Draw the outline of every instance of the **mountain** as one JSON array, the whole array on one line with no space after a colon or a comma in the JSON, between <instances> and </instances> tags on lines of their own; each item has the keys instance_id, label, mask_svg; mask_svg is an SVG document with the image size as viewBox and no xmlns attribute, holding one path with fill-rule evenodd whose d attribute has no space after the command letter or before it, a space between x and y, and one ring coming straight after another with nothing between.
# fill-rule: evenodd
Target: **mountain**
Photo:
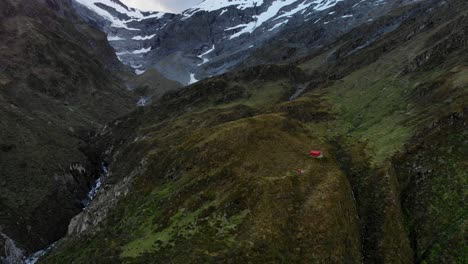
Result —
<instances>
[{"instance_id":1,"label":"mountain","mask_svg":"<svg viewBox=\"0 0 468 264\"><path fill-rule=\"evenodd\" d=\"M119 59L129 66L133 67L136 73L143 74L142 62L143 56L151 50L147 44L149 40L156 36L152 33L163 27L169 21L175 16L172 14L167 14L160 12L143 12L136 9L130 8L117 0L89 1L91 0L73 0L73 6L76 12L80 16L91 25L102 30L107 33L108 40L115 49Z\"/></svg>"},{"instance_id":2,"label":"mountain","mask_svg":"<svg viewBox=\"0 0 468 264\"><path fill-rule=\"evenodd\" d=\"M22 263L22 258L46 247L65 235L70 219L81 211L89 190L99 171L91 170L93 161L88 160L81 147L90 135L110 121L131 111L135 106L138 98L125 87L120 76L127 74L128 69L118 60L104 33L89 26L76 15L71 7L71 1L59 0L0 0L0 249L0 263Z\"/></svg>"},{"instance_id":3,"label":"mountain","mask_svg":"<svg viewBox=\"0 0 468 264\"><path fill-rule=\"evenodd\" d=\"M468 2L464 0L427 0L395 5L394 9L331 38L329 44L297 46L301 52L284 53L281 62L246 67L203 80L178 91L169 92L151 104L111 122L90 140L86 148L99 155L108 168L101 190L89 207L71 220L67 235L42 259L42 263L460 263L466 263L466 222L468 211L466 205L468 124L468 41ZM280 37L266 41L258 53L252 53L249 58L272 59L302 38L312 39L313 23L292 27ZM233 6L223 6L249 23L251 16L241 16L248 10L263 14L261 2L232 1ZM182 13L186 20L212 18L215 7L206 3ZM341 17L347 14L337 6L353 1L343 1L323 12L336 12ZM254 31L232 39L250 41L252 34L260 38L264 33ZM328 33L340 28L331 23L321 26ZM322 159L309 155L310 150L321 151ZM176 45L187 45L196 37L188 35L188 40ZM213 48L209 43L202 52ZM173 25L186 23L181 19Z\"/></svg>"},{"instance_id":4,"label":"mountain","mask_svg":"<svg viewBox=\"0 0 468 264\"><path fill-rule=\"evenodd\" d=\"M75 9L84 19L107 33L111 44L124 64L132 66L138 74L154 67L166 77L184 84L189 84L208 77L249 66L295 58L331 43L339 37L357 26L367 23L384 15L391 10L418 1L412 0L289 0L282 1L272 0L246 0L230 1L206 0L198 5L179 14L151 13L144 13L127 7L118 1L84 0L75 0ZM278 41L287 42L281 48L271 53L271 46Z\"/></svg>"},{"instance_id":5,"label":"mountain","mask_svg":"<svg viewBox=\"0 0 468 264\"><path fill-rule=\"evenodd\" d=\"M165 94L174 91L179 90L183 87L180 83L168 79L163 76L159 72L154 69L150 69L141 74L142 75L137 75L127 81L127 87L136 93L140 98L139 104L143 106L149 104L153 101L161 98Z\"/></svg>"}]
</instances>

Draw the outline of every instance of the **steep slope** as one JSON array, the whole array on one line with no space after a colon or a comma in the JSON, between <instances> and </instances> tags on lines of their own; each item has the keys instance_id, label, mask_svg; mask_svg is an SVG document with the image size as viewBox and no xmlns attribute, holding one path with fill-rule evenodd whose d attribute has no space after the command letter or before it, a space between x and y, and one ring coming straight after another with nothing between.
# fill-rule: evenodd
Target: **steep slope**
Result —
<instances>
[{"instance_id":1,"label":"steep slope","mask_svg":"<svg viewBox=\"0 0 468 264\"><path fill-rule=\"evenodd\" d=\"M44 263L86 263L91 259L99 263L208 263L212 262L255 263L466 263L466 229L467 141L468 82L467 78L467 2L462 0L440 1L426 1L396 9L377 20L354 29L333 43L295 62L282 65L262 65L214 77L167 95L152 105L113 122L97 136L92 146L104 155L111 172L97 198L86 211L74 218L69 228L69 236L58 244L54 251L44 259ZM312 149L322 150L326 156L322 159L310 158L308 152Z\"/></svg>"},{"instance_id":2,"label":"steep slope","mask_svg":"<svg viewBox=\"0 0 468 264\"><path fill-rule=\"evenodd\" d=\"M108 35L119 56L124 63L135 68L136 72L141 73L148 68L155 68L167 77L184 84L189 84L208 77L221 74L231 70L268 62L277 62L284 59L300 56L314 48L319 48L334 41L340 36L355 27L386 14L389 10L416 1L412 0L290 0L265 0L225 1L207 0L179 15L158 13L160 18L149 14L149 18L125 20L121 18L127 11L107 5L107 1L91 0L74 0L79 3L86 2L87 6L75 5L79 13L89 21L105 20L107 23L97 23ZM287 41L288 45L272 54L268 54L272 42L279 38ZM106 26L118 19L123 25Z\"/></svg>"},{"instance_id":3,"label":"steep slope","mask_svg":"<svg viewBox=\"0 0 468 264\"><path fill-rule=\"evenodd\" d=\"M181 84L175 81L170 80L166 78L160 73L154 69L150 69L140 75L135 76L126 82L129 89L133 90L140 98L138 105L143 106L149 104L153 101L161 98L166 93L178 90L182 88Z\"/></svg>"},{"instance_id":4,"label":"steep slope","mask_svg":"<svg viewBox=\"0 0 468 264\"><path fill-rule=\"evenodd\" d=\"M163 28L175 15L158 12L144 12L128 7L118 0L73 0L73 6L76 12L89 24L102 30L107 33L109 41L115 49L119 59L129 66L133 67L135 72L139 74L143 73L143 69L142 60L151 49L147 43L157 35L153 34Z\"/></svg>"},{"instance_id":5,"label":"steep slope","mask_svg":"<svg viewBox=\"0 0 468 264\"><path fill-rule=\"evenodd\" d=\"M0 7L0 216L0 262L17 263L23 257L47 246L65 235L69 220L81 210L89 188L99 171L92 170L87 158L78 148L93 130L99 128L107 122L129 112L138 100L120 84L121 80L111 73L122 73L127 70L117 59L112 48L106 41L106 37L102 32L90 27L74 14L69 1L52 0L48 1L0 0Z\"/></svg>"}]
</instances>

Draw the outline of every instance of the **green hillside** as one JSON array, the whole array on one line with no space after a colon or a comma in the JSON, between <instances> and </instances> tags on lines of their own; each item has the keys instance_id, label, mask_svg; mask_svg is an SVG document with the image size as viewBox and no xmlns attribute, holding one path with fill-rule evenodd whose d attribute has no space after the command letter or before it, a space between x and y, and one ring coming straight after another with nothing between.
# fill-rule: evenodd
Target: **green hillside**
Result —
<instances>
[{"instance_id":1,"label":"green hillside","mask_svg":"<svg viewBox=\"0 0 468 264\"><path fill-rule=\"evenodd\" d=\"M113 122L92 144L101 149L111 169L104 195L107 199L98 201L83 214L97 220L91 225L78 221L72 234L65 239L44 259L44 263L111 263L466 263L468 256L466 241L468 146L467 114L468 90L467 2L453 0L432 9L433 1L413 5L353 30L334 44L291 64L258 66L212 78L164 96L152 105ZM323 151L324 159L311 158L308 154L311 149ZM290 100L298 89L304 89L298 96Z\"/></svg>"}]
</instances>

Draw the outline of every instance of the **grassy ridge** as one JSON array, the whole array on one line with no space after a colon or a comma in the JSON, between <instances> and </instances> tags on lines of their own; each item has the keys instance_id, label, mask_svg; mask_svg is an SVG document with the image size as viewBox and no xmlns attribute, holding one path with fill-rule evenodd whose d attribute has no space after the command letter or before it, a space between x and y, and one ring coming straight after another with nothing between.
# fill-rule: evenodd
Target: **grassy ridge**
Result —
<instances>
[{"instance_id":1,"label":"grassy ridge","mask_svg":"<svg viewBox=\"0 0 468 264\"><path fill-rule=\"evenodd\" d=\"M463 38L451 38L466 29L466 24L459 23L458 5L464 2L453 1L454 6L442 8L429 17L420 13L408 19L394 32L389 32L363 49L353 53L348 50L366 40L345 39L318 56L294 65L261 66L206 80L179 92L166 96L159 103L132 116L140 121L134 136L123 142L113 157L114 182L132 170L125 164L140 164L144 159L145 169L136 179L131 193L122 199L95 231L80 236L68 237L44 263L76 262L84 264L89 257L100 263L199 263L216 262L249 263L447 263L463 263L466 259L465 223L466 215L466 120L466 47ZM312 159L306 155L310 149L324 150L325 159ZM306 91L294 100L288 100L298 87L305 87ZM445 37L441 42L430 43L441 31ZM447 18L443 24L432 25L443 17ZM352 55L328 56L345 51ZM306 170L304 175L297 175L298 168ZM372 30L372 26L357 30Z\"/></svg>"}]
</instances>

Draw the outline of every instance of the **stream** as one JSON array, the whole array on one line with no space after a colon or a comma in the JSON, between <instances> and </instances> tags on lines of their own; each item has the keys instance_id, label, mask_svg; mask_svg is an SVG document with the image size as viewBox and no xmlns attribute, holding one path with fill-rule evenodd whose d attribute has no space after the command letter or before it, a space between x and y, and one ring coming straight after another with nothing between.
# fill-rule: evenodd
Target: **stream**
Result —
<instances>
[{"instance_id":1,"label":"stream","mask_svg":"<svg viewBox=\"0 0 468 264\"><path fill-rule=\"evenodd\" d=\"M87 208L97 195L102 186L103 183L108 174L109 173L107 164L105 162L101 162L101 172L100 177L96 180L94 184L88 193L88 194L86 199L82 201L84 211ZM39 259L45 255L51 250L53 249L58 242L59 241L56 241L46 248L38 251L30 256L24 260L24 264L36 264L39 260Z\"/></svg>"}]
</instances>

